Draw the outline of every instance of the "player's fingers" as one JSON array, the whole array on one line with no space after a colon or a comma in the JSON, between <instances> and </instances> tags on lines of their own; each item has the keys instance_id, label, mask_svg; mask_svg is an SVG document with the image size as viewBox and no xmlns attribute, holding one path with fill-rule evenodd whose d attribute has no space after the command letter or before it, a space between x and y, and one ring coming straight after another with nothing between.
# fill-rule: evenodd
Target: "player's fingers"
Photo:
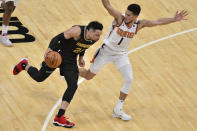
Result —
<instances>
[{"instance_id":1,"label":"player's fingers","mask_svg":"<svg viewBox=\"0 0 197 131\"><path fill-rule=\"evenodd\" d=\"M184 10L183 13L184 14L188 11Z\"/></svg>"},{"instance_id":2,"label":"player's fingers","mask_svg":"<svg viewBox=\"0 0 197 131\"><path fill-rule=\"evenodd\" d=\"M185 10L183 10L179 13L182 14L183 14L184 11L185 13Z\"/></svg>"},{"instance_id":3,"label":"player's fingers","mask_svg":"<svg viewBox=\"0 0 197 131\"><path fill-rule=\"evenodd\" d=\"M185 11L181 13L182 16L187 13Z\"/></svg>"},{"instance_id":4,"label":"player's fingers","mask_svg":"<svg viewBox=\"0 0 197 131\"><path fill-rule=\"evenodd\" d=\"M175 15L179 14L178 13L178 11L176 11Z\"/></svg>"},{"instance_id":5,"label":"player's fingers","mask_svg":"<svg viewBox=\"0 0 197 131\"><path fill-rule=\"evenodd\" d=\"M183 16L187 16L188 14L189 13L185 13L184 15L183 13Z\"/></svg>"}]
</instances>

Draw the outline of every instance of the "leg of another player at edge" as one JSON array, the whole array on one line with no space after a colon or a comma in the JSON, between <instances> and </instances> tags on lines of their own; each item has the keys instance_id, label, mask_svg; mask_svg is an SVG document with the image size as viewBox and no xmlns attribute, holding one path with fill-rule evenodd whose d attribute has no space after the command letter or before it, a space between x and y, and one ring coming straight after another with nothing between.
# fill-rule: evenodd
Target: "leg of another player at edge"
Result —
<instances>
[{"instance_id":1,"label":"leg of another player at edge","mask_svg":"<svg viewBox=\"0 0 197 131\"><path fill-rule=\"evenodd\" d=\"M11 15L14 11L15 9L14 3L13 1L9 1L5 3L5 1L3 1L2 3L1 1L1 6L4 10L5 8L5 11L3 15L2 31L1 36L1 41L4 45L8 46L12 46L12 42L8 39L8 33L7 35L8 30L8 26L10 21Z\"/></svg>"}]
</instances>

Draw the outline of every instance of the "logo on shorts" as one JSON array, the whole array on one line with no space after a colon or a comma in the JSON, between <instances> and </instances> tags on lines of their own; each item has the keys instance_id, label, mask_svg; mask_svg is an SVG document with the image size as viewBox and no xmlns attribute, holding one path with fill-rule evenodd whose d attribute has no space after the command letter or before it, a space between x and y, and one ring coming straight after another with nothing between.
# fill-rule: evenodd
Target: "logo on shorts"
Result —
<instances>
[{"instance_id":1,"label":"logo on shorts","mask_svg":"<svg viewBox=\"0 0 197 131\"><path fill-rule=\"evenodd\" d=\"M30 31L25 27L24 27L22 23L21 23L17 17L11 17L10 21L9 26L12 26L17 27L17 30L10 30L8 31L8 35L13 35L17 34L18 35L22 35L22 39L21 37L19 38L15 38L9 40L13 43L18 43L31 42L35 41L35 37L29 34L26 34ZM0 23L2 27L3 18L1 17L0 17ZM4 13L4 9L0 8L0 13ZM1 30L0 32L1 34Z\"/></svg>"},{"instance_id":2,"label":"logo on shorts","mask_svg":"<svg viewBox=\"0 0 197 131\"><path fill-rule=\"evenodd\" d=\"M52 71L46 71L46 73L50 74L54 72Z\"/></svg>"}]
</instances>

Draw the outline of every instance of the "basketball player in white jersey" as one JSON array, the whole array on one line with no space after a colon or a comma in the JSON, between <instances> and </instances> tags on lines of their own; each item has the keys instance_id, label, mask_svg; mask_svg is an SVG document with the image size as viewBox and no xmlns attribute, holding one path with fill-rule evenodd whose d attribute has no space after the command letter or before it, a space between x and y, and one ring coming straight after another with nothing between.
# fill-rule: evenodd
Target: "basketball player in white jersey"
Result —
<instances>
[{"instance_id":1,"label":"basketball player in white jersey","mask_svg":"<svg viewBox=\"0 0 197 131\"><path fill-rule=\"evenodd\" d=\"M112 7L109 1L110 0L102 0L102 2L104 6L109 13L110 15L114 17L114 20L105 39L103 40L104 44L98 49L96 53L92 64L91 65L89 71L84 68L80 68L80 76L81 76L88 80L92 79L99 71L103 66L110 62L113 62L118 70L120 71L124 79L124 83L122 89L121 88L119 99L113 111L112 117L120 118L123 120L130 120L131 116L128 115L122 111L122 107L125 100L129 92L129 90L131 86L133 78L132 72L132 68L129 60L127 51L129 47L131 41L135 34L140 30L145 27L153 27L153 26L169 24L174 22L184 20L184 17L188 15L187 11L176 12L176 14L171 18L161 18L157 20L153 21L147 20L137 20L137 18L140 13L141 9L139 5L135 4L133 4L129 5L124 15Z\"/></svg>"},{"instance_id":2,"label":"basketball player in white jersey","mask_svg":"<svg viewBox=\"0 0 197 131\"><path fill-rule=\"evenodd\" d=\"M2 31L0 39L0 42L6 46L12 46L12 42L10 41L8 37L8 32L7 34L8 30L8 26L10 21L11 15L15 9L16 6L18 2L18 0L0 0L0 7L2 7L5 11L3 15L3 18Z\"/></svg>"}]
</instances>

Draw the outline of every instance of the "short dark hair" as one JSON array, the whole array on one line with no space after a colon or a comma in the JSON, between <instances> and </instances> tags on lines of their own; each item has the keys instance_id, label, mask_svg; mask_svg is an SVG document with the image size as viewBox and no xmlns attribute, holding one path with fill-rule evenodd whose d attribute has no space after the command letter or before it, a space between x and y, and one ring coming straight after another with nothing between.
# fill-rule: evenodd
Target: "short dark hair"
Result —
<instances>
[{"instance_id":1,"label":"short dark hair","mask_svg":"<svg viewBox=\"0 0 197 131\"><path fill-rule=\"evenodd\" d=\"M134 15L138 16L140 14L141 8L138 4L130 4L127 9L132 12L133 12Z\"/></svg>"},{"instance_id":2,"label":"short dark hair","mask_svg":"<svg viewBox=\"0 0 197 131\"><path fill-rule=\"evenodd\" d=\"M94 21L90 22L87 26L88 31L89 29L98 30L96 29L101 30L103 29L103 25L99 22L97 21Z\"/></svg>"}]
</instances>

